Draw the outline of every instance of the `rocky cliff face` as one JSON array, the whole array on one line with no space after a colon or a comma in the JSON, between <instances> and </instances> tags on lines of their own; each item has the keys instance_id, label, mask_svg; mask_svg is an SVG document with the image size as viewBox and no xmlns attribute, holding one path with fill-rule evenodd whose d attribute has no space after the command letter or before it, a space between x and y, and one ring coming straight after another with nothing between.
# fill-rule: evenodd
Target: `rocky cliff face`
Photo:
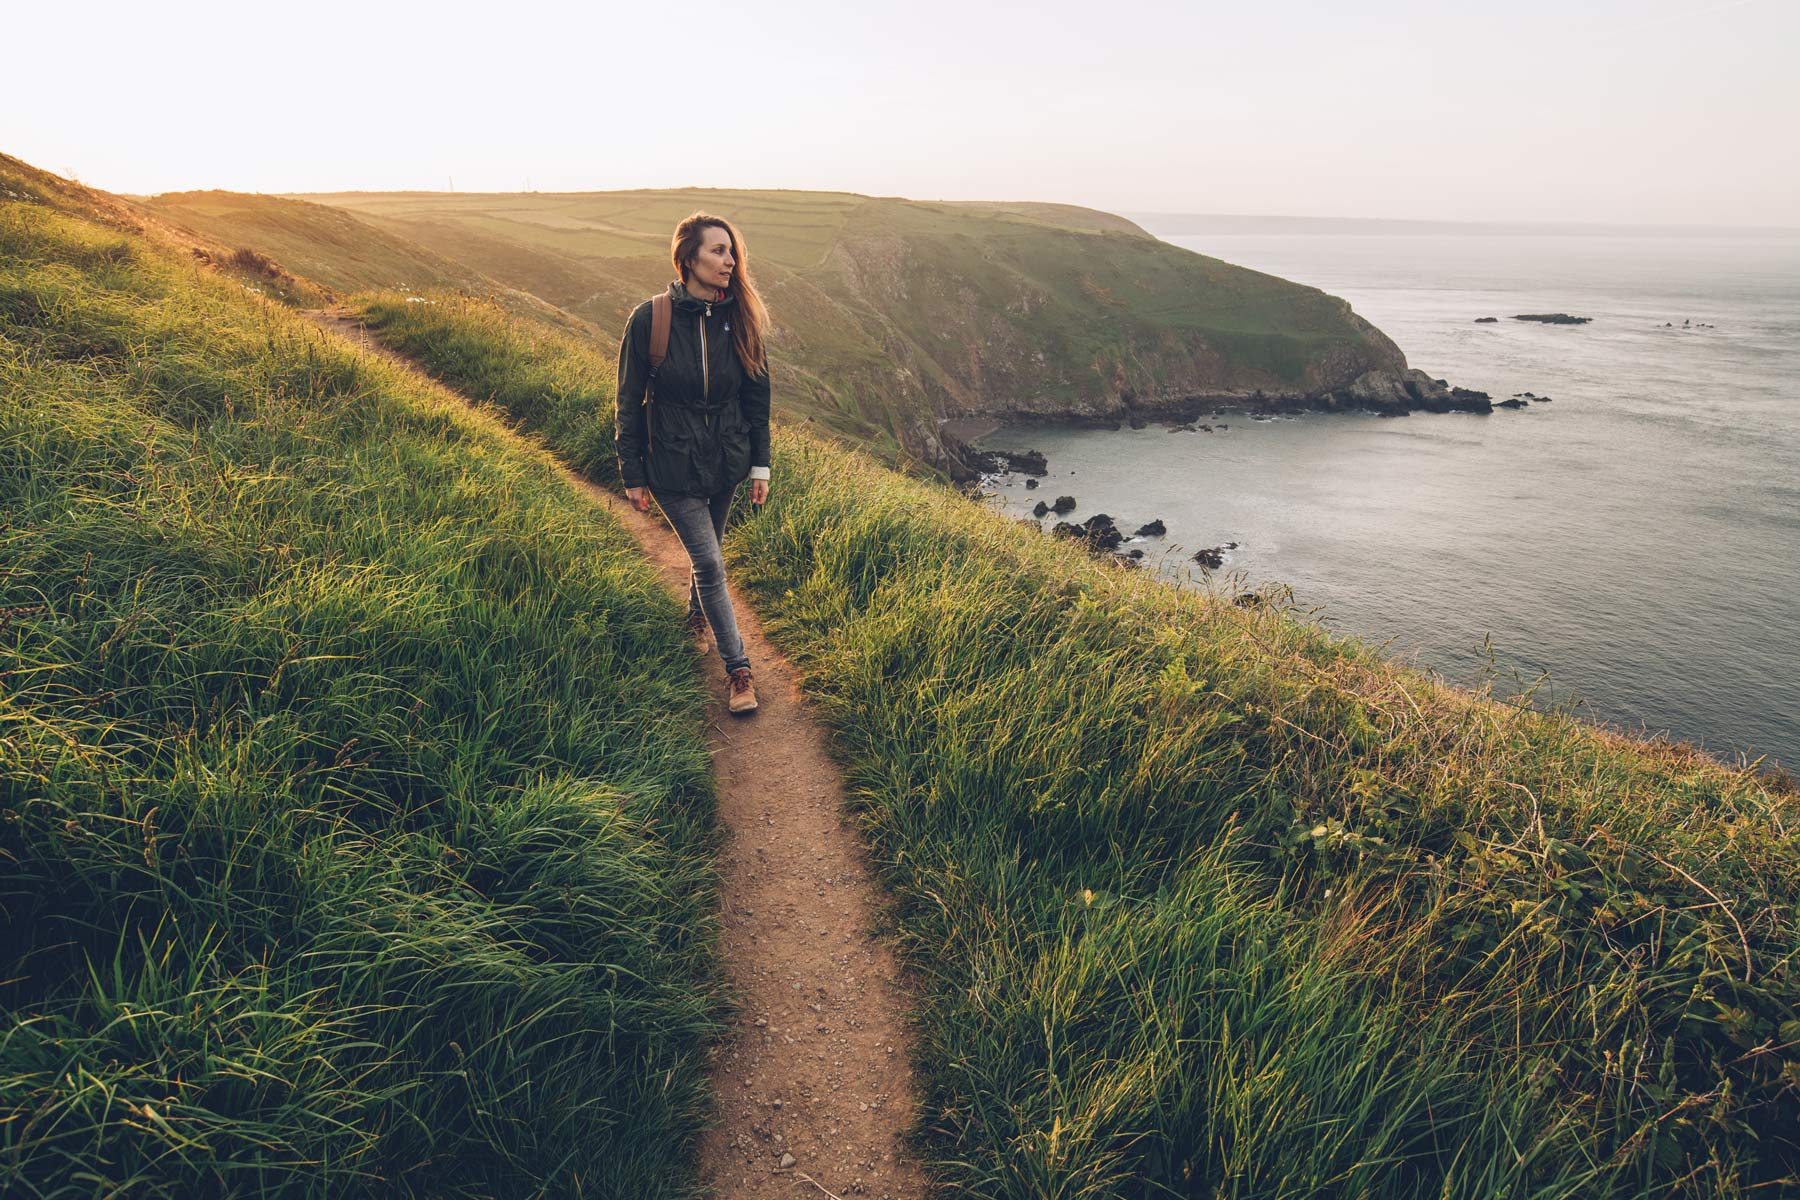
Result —
<instances>
[{"instance_id":1,"label":"rocky cliff face","mask_svg":"<svg viewBox=\"0 0 1800 1200\"><path fill-rule=\"evenodd\" d=\"M1461 388L1408 366L1401 350L1381 332L1350 313L1362 337L1328 344L1306 361L1299 379L1283 379L1215 349L1198 333L1187 347L1161 345L1135 350L1131 368L1085 378L1063 376L1052 381L1069 389L1045 387L1048 359L1022 332L1023 323L962 311L956 326L974 332L957 341L951 353L928 357L914 341L895 335L884 348L891 359L904 365L909 377L926 382L920 390L929 407L909 406L897 428L902 443L913 454L958 479L973 478L980 466L970 449L945 426L958 419L988 418L1011 423L1070 423L1098 428L1140 427L1155 421L1187 422L1220 410L1241 410L1254 415L1363 411L1394 417L1416 412L1492 412L1488 394Z\"/></svg>"}]
</instances>

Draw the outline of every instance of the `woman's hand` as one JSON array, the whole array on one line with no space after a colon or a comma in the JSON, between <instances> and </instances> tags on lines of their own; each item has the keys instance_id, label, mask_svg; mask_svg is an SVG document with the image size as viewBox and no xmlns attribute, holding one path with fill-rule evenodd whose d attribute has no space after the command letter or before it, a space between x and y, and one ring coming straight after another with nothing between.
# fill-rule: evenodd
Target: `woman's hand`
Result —
<instances>
[{"instance_id":1,"label":"woman's hand","mask_svg":"<svg viewBox=\"0 0 1800 1200\"><path fill-rule=\"evenodd\" d=\"M750 497L753 504L760 505L766 501L769 488L769 480L759 479L751 480L751 488Z\"/></svg>"},{"instance_id":2,"label":"woman's hand","mask_svg":"<svg viewBox=\"0 0 1800 1200\"><path fill-rule=\"evenodd\" d=\"M650 499L647 487L628 487L625 492L627 499L638 511L648 513L650 506Z\"/></svg>"}]
</instances>

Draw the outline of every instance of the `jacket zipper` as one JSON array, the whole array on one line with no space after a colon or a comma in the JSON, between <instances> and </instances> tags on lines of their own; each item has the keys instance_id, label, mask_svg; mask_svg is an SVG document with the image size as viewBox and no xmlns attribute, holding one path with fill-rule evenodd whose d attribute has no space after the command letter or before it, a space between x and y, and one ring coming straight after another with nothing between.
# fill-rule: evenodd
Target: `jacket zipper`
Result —
<instances>
[{"instance_id":1,"label":"jacket zipper","mask_svg":"<svg viewBox=\"0 0 1800 1200\"><path fill-rule=\"evenodd\" d=\"M705 312L700 322L700 332L701 360L703 375L703 388L702 401L704 406L709 403L710 386L707 339L707 321L710 317L712 305L708 303L705 307ZM706 427L710 430L710 411L705 411L703 417Z\"/></svg>"}]
</instances>

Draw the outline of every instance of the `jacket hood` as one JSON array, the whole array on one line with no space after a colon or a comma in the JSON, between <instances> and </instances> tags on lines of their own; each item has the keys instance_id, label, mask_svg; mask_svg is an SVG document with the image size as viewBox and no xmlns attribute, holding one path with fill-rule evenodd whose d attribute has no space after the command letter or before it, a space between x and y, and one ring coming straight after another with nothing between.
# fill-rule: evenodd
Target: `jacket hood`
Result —
<instances>
[{"instance_id":1,"label":"jacket hood","mask_svg":"<svg viewBox=\"0 0 1800 1200\"><path fill-rule=\"evenodd\" d=\"M705 306L705 302L697 299L691 295L680 280L676 279L670 283L669 294L675 307L688 311L699 311ZM736 299L736 292L729 288L725 292L723 298L712 302L712 306L715 310L723 306L734 304Z\"/></svg>"}]
</instances>

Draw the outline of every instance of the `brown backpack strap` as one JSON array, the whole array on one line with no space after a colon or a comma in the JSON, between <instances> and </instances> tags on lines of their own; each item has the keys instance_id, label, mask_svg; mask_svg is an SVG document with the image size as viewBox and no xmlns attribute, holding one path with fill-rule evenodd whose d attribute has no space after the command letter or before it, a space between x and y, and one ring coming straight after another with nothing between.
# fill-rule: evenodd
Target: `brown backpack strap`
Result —
<instances>
[{"instance_id":1,"label":"brown backpack strap","mask_svg":"<svg viewBox=\"0 0 1800 1200\"><path fill-rule=\"evenodd\" d=\"M652 313L649 358L652 375L666 358L672 320L672 300L666 292L652 298Z\"/></svg>"},{"instance_id":2,"label":"brown backpack strap","mask_svg":"<svg viewBox=\"0 0 1800 1200\"><path fill-rule=\"evenodd\" d=\"M651 299L651 324L649 354L650 369L647 375L642 403L647 407L651 403L656 379L660 366L666 357L672 320L672 300L666 292ZM645 431L647 446L653 446L653 435L648 413L646 413Z\"/></svg>"}]
</instances>

